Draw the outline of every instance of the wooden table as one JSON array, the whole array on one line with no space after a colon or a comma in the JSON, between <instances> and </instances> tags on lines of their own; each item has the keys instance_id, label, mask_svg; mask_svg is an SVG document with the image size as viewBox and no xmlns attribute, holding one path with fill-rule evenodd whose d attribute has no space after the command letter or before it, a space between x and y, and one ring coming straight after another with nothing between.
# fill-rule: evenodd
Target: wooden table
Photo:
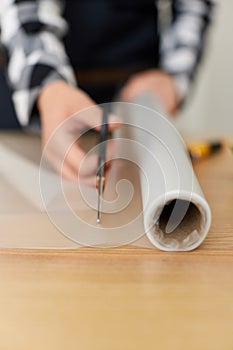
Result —
<instances>
[{"instance_id":1,"label":"wooden table","mask_svg":"<svg viewBox=\"0 0 233 350\"><path fill-rule=\"evenodd\" d=\"M53 349L85 350L154 349L178 349L233 350L233 158L227 150L196 165L196 173L213 210L213 224L207 239L198 250L186 253L169 253L156 250L127 247L109 250L86 249L58 251L8 250L0 250L0 350Z\"/></svg>"}]
</instances>

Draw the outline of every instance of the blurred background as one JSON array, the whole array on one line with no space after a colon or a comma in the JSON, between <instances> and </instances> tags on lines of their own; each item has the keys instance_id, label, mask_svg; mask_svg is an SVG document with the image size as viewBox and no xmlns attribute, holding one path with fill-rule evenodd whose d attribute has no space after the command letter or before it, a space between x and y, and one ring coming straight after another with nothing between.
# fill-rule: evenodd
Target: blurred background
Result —
<instances>
[{"instance_id":1,"label":"blurred background","mask_svg":"<svg viewBox=\"0 0 233 350\"><path fill-rule=\"evenodd\" d=\"M215 18L209 34L208 46L195 83L188 101L179 115L175 123L181 132L191 136L202 135L208 135L212 136L223 134L233 136L233 43L232 35L233 29L233 23L232 19L233 9L233 1L225 0L220 0L216 8Z\"/></svg>"}]
</instances>

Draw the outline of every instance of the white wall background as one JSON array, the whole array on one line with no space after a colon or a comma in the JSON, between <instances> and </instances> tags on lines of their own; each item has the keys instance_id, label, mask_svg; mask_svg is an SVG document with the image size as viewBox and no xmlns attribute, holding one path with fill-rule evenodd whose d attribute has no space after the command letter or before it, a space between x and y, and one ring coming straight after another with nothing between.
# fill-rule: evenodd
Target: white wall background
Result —
<instances>
[{"instance_id":1,"label":"white wall background","mask_svg":"<svg viewBox=\"0 0 233 350\"><path fill-rule=\"evenodd\" d=\"M216 11L215 20L210 31L208 45L204 61L199 71L197 80L193 90L192 95L184 109L182 110L175 123L180 131L188 135L220 135L225 134L233 137L233 0L219 0Z\"/></svg>"}]
</instances>

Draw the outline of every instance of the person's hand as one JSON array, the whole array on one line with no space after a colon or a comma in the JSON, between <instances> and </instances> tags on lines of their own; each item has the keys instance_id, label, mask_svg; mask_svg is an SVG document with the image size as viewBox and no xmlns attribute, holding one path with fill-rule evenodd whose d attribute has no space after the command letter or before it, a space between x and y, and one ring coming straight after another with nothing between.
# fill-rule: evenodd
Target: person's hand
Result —
<instances>
[{"instance_id":1,"label":"person's hand","mask_svg":"<svg viewBox=\"0 0 233 350\"><path fill-rule=\"evenodd\" d=\"M121 92L121 96L123 100L130 101L134 99L139 95L144 92L150 92L154 94L160 101L164 109L167 114L172 115L176 112L178 105L178 98L175 85L172 76L160 70L154 69L143 71L135 74L127 81Z\"/></svg>"},{"instance_id":2,"label":"person's hand","mask_svg":"<svg viewBox=\"0 0 233 350\"><path fill-rule=\"evenodd\" d=\"M82 90L71 86L64 81L59 80L49 84L43 88L38 98L37 103L41 119L42 129L42 148L45 149L45 155L56 170L58 170L64 178L72 181L77 182L78 178L83 178L90 185L95 186L95 175L97 168L97 155L93 155L88 158L80 146L79 142L75 142L81 131L87 128L94 128L99 131L102 119L102 114L101 110L89 96ZM110 131L118 127L121 121L121 119L111 114L108 119ZM107 152L107 161L110 156L111 151L108 145ZM92 109L89 110L87 108L95 106L94 113ZM45 147L50 139L54 142L49 141L49 147ZM76 114L85 109L84 113ZM84 166L81 166L84 159L85 159ZM69 117L70 121L66 122ZM58 128L62 123L62 127Z\"/></svg>"}]
</instances>

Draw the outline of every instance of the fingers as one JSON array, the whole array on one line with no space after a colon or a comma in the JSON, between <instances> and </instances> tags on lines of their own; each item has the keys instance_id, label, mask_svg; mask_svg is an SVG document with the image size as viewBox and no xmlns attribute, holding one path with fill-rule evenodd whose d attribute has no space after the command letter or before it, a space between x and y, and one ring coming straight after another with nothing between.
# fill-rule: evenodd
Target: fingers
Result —
<instances>
[{"instance_id":1,"label":"fingers","mask_svg":"<svg viewBox=\"0 0 233 350\"><path fill-rule=\"evenodd\" d=\"M102 122L102 116L103 110L97 105L90 108L85 109L76 114L71 117L71 120L73 117L73 122L75 122L78 128L83 129L89 128L90 129L96 129L98 132L101 128ZM108 127L110 131L112 131L121 126L122 123L122 119L111 112L108 116Z\"/></svg>"},{"instance_id":2,"label":"fingers","mask_svg":"<svg viewBox=\"0 0 233 350\"><path fill-rule=\"evenodd\" d=\"M98 146L93 149L87 154L85 156L82 160L80 164L79 171L79 176L80 182L84 177L96 176L97 173L99 152ZM114 159L114 155L116 148L115 140L111 139L106 141L106 164L105 162L106 172L110 168L112 160Z\"/></svg>"},{"instance_id":3,"label":"fingers","mask_svg":"<svg viewBox=\"0 0 233 350\"><path fill-rule=\"evenodd\" d=\"M96 176L98 164L98 150L95 148L87 154L79 147L78 143L74 143L66 153L61 153L55 152L54 145L52 150L47 149L46 156L50 163L57 172L61 176L67 180L76 183L80 182L89 186L96 187ZM108 140L106 147L106 174L107 174L111 165L111 162L114 157L115 148L115 144L114 140Z\"/></svg>"},{"instance_id":4,"label":"fingers","mask_svg":"<svg viewBox=\"0 0 233 350\"><path fill-rule=\"evenodd\" d=\"M94 187L96 179L97 159L98 158L94 159L94 157L86 157L84 153L81 156L82 151L79 150L78 147L73 146L69 151L62 165L60 172L61 176L67 180L76 183L81 183L90 186Z\"/></svg>"},{"instance_id":5,"label":"fingers","mask_svg":"<svg viewBox=\"0 0 233 350\"><path fill-rule=\"evenodd\" d=\"M125 87L124 87L121 93L121 96L124 101L131 101L135 99L140 92L141 91L138 91L133 84L134 83L130 83Z\"/></svg>"},{"instance_id":6,"label":"fingers","mask_svg":"<svg viewBox=\"0 0 233 350\"><path fill-rule=\"evenodd\" d=\"M122 99L126 101L131 101L133 100L142 93L147 91L153 93L160 101L166 113L170 114L170 115L175 113L178 105L178 99L176 90L174 82L172 76L166 73L156 70L150 70L137 74L130 79L122 90L121 95Z\"/></svg>"},{"instance_id":7,"label":"fingers","mask_svg":"<svg viewBox=\"0 0 233 350\"><path fill-rule=\"evenodd\" d=\"M78 174L81 162L85 158L85 154L83 150L79 147L77 143L73 143L66 154L63 163L63 168L65 169L69 169L69 172L72 173L72 177L75 178L76 183L78 180Z\"/></svg>"},{"instance_id":8,"label":"fingers","mask_svg":"<svg viewBox=\"0 0 233 350\"><path fill-rule=\"evenodd\" d=\"M81 90L73 88L62 82L58 82L55 84L51 84L50 89L46 89L40 101L41 112L42 116L42 142L44 146L46 157L59 174L68 180L73 182L84 181L89 184L95 186L95 179L98 161L98 155L89 153L87 156L79 145L77 141L83 130L87 129L95 129L100 132L102 121L102 115L103 111L101 107L96 105L92 99ZM108 115L108 127L109 131L113 131L122 124L122 119L112 113ZM107 153L106 158L108 161L111 157L113 142L107 145ZM51 104L51 97L53 100Z\"/></svg>"},{"instance_id":9,"label":"fingers","mask_svg":"<svg viewBox=\"0 0 233 350\"><path fill-rule=\"evenodd\" d=\"M123 88L121 92L121 96L123 100L127 101L131 101L135 99L137 96L146 91L149 90L147 82L146 82L144 77L142 77L138 74L136 77L132 77L126 84Z\"/></svg>"}]
</instances>

